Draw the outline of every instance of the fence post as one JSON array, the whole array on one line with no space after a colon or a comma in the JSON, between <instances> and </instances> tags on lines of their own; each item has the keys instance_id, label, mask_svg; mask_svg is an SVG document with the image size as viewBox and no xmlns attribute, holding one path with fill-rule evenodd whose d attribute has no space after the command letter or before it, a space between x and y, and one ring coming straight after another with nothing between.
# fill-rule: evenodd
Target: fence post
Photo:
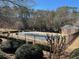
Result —
<instances>
[{"instance_id":1,"label":"fence post","mask_svg":"<svg viewBox=\"0 0 79 59\"><path fill-rule=\"evenodd\" d=\"M35 44L35 36L34 34L33 45Z\"/></svg>"}]
</instances>

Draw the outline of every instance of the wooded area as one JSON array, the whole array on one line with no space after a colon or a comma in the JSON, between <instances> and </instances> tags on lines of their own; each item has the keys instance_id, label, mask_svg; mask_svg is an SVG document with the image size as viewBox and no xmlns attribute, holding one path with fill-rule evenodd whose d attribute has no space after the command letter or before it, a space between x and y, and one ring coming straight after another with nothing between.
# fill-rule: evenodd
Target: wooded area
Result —
<instances>
[{"instance_id":1,"label":"wooded area","mask_svg":"<svg viewBox=\"0 0 79 59\"><path fill-rule=\"evenodd\" d=\"M55 10L50 10L52 11L46 10L35 10L31 8L28 7L33 5L32 4L36 3L33 1L27 0L3 0L1 1L0 2L0 28L12 28L21 30L25 30L29 29L27 30L40 31L49 31L58 32L62 31L60 30L62 26L66 25L67 24L71 24L71 25L76 22L77 22L79 18L78 15L79 17L79 12L78 12L76 7L72 7L66 6L60 7ZM24 2L26 1L26 5L24 5ZM30 5L29 3L30 1Z\"/></svg>"}]
</instances>

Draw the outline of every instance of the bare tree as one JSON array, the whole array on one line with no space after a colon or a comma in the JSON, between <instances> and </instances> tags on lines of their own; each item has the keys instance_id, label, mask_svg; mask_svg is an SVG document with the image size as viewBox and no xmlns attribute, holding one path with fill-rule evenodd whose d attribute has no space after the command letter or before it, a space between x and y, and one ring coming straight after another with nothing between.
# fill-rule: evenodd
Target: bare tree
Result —
<instances>
[{"instance_id":1,"label":"bare tree","mask_svg":"<svg viewBox=\"0 0 79 59\"><path fill-rule=\"evenodd\" d=\"M1 5L1 7L5 7L5 8L1 8L5 10L0 11L2 14L1 15L5 16L3 17L1 16L2 18L7 17L4 19L10 23L8 23L10 26L11 24L14 25L15 24L15 22L17 23L16 21L17 21L17 19L20 19L21 22L23 23L20 23L23 24L24 27L25 28L27 27L27 20L29 18L30 15L30 11L29 8L34 5L33 4L35 3L33 0L0 0L0 2L1 4L0 5ZM15 27L13 26L13 27ZM30 4L29 4L30 3ZM16 20L15 19L16 19ZM10 22L11 21L11 22ZM6 22L7 23L7 22ZM8 27L9 27L9 26Z\"/></svg>"},{"instance_id":2,"label":"bare tree","mask_svg":"<svg viewBox=\"0 0 79 59\"><path fill-rule=\"evenodd\" d=\"M49 36L48 34L47 37L47 41L50 47L50 59L52 59L52 54L53 54L53 59L60 59L60 57L64 52L66 45L66 40L65 36L55 35L56 36L53 35ZM52 53L52 52L53 52L53 53Z\"/></svg>"}]
</instances>

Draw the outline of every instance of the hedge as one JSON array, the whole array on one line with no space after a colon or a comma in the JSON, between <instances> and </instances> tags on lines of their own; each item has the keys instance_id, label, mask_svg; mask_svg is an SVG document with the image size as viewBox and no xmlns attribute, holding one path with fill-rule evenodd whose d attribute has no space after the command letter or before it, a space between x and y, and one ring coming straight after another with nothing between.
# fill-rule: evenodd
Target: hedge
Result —
<instances>
[{"instance_id":1,"label":"hedge","mask_svg":"<svg viewBox=\"0 0 79 59\"><path fill-rule=\"evenodd\" d=\"M8 53L15 53L16 49L22 45L25 44L25 41L13 39L7 39L7 41L1 43L1 50Z\"/></svg>"},{"instance_id":2,"label":"hedge","mask_svg":"<svg viewBox=\"0 0 79 59\"><path fill-rule=\"evenodd\" d=\"M41 48L37 45L25 44L24 45L17 49L16 53L15 51L16 59L42 59L43 57L43 53Z\"/></svg>"}]
</instances>

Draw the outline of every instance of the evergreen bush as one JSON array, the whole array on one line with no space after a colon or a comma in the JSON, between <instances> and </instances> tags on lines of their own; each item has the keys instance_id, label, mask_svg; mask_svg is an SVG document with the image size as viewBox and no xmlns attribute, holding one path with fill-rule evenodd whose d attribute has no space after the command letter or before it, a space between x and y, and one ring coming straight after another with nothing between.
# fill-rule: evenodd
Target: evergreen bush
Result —
<instances>
[{"instance_id":1,"label":"evergreen bush","mask_svg":"<svg viewBox=\"0 0 79 59\"><path fill-rule=\"evenodd\" d=\"M10 39L4 42L2 42L1 46L1 50L8 53L15 53L16 49L22 45L25 44L25 41L13 39Z\"/></svg>"},{"instance_id":2,"label":"evergreen bush","mask_svg":"<svg viewBox=\"0 0 79 59\"><path fill-rule=\"evenodd\" d=\"M70 59L79 59L79 48L78 48L74 50L73 50L69 58Z\"/></svg>"},{"instance_id":3,"label":"evergreen bush","mask_svg":"<svg viewBox=\"0 0 79 59\"><path fill-rule=\"evenodd\" d=\"M16 59L42 59L43 57L43 53L41 48L37 45L25 44L24 45L17 49L16 53L15 51Z\"/></svg>"}]
</instances>

